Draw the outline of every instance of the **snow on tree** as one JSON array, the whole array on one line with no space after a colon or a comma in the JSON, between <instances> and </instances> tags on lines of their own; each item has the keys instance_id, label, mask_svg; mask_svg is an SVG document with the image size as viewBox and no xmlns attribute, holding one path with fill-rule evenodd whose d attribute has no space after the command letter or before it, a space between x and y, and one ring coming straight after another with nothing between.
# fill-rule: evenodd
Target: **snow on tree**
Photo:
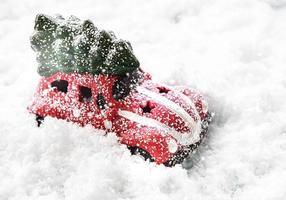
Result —
<instances>
[{"instance_id":1,"label":"snow on tree","mask_svg":"<svg viewBox=\"0 0 286 200\"><path fill-rule=\"evenodd\" d=\"M94 75L98 74L117 75L121 76L133 72L139 68L139 62L133 53L132 46L128 41L117 39L114 33L103 30L98 30L91 21L87 20L83 21L73 16L66 19L59 15L55 17L40 14L36 16L35 23L34 32L30 40L32 48L37 54L38 68L38 73L42 76L49 76L57 72L74 73L72 72L83 73L90 73Z\"/></svg>"}]
</instances>

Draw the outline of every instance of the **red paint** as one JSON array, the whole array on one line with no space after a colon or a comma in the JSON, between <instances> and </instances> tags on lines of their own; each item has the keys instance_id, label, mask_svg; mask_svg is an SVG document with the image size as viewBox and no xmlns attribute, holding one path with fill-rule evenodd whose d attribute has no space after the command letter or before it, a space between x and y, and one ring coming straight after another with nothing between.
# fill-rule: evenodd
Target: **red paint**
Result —
<instances>
[{"instance_id":1,"label":"red paint","mask_svg":"<svg viewBox=\"0 0 286 200\"><path fill-rule=\"evenodd\" d=\"M166 125L175 129L183 134L187 131L190 131L183 119L163 105L157 102L156 99L151 99L133 90L128 97L120 101L115 100L112 95L112 87L117 78L113 76L107 76L103 75L93 76L89 74L81 74L73 73L71 74L57 73L49 77L41 78L38 88L31 105L28 108L31 113L44 117L48 116L67 120L83 126L87 124L91 124L97 129L115 132L119 138L120 142L129 146L137 146L148 152L155 160L159 164L166 162L172 155L169 151L167 142L172 136L164 133L160 130L156 128L147 126L143 126L123 117L118 114L119 109L129 111L138 115L154 119ZM173 92L174 88L160 85L152 82L150 74L145 74L144 79L140 85L174 102L181 107L196 121L197 120L190 106L180 97ZM202 96L193 90L186 88L178 90L191 99L196 106L202 120L207 116L202 110ZM64 80L68 82L67 93L58 91L49 85L56 80ZM92 98L89 102L81 102L82 98L79 90L80 86L91 88ZM108 106L101 110L96 102L96 97L101 93Z\"/></svg>"}]
</instances>

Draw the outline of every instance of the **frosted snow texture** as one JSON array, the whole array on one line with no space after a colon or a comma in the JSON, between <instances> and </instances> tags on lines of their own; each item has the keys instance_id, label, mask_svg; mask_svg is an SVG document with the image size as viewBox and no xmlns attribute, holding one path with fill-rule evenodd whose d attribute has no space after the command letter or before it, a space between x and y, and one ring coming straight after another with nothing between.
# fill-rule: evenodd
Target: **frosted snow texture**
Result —
<instances>
[{"instance_id":1,"label":"frosted snow texture","mask_svg":"<svg viewBox=\"0 0 286 200\"><path fill-rule=\"evenodd\" d=\"M56 0L45 1L31 0L22 1L4 0L0 5L0 151L0 200L89 200L94 199L179 200L200 199L223 200L235 199L250 200L256 199L269 200L286 200L286 106L285 102L286 96L286 12L285 1L273 0L181 0L123 1L103 0L60 1ZM116 138L111 134L106 137L89 127L80 128L75 125L49 118L45 120L45 125L38 129L32 116L27 113L26 108L35 90L39 77L36 71L37 67L34 52L30 49L29 38L34 25L34 17L39 12L48 14L61 13L66 16L73 14L83 19L90 19L101 28L114 30L120 37L130 40L144 70L149 71L158 81L175 82L190 85L202 91L207 95L210 109L215 111L216 115L207 140L190 162L186 163L186 167L194 166L188 170L179 167L169 168L146 163L130 155L127 149L116 142Z\"/></svg>"}]
</instances>

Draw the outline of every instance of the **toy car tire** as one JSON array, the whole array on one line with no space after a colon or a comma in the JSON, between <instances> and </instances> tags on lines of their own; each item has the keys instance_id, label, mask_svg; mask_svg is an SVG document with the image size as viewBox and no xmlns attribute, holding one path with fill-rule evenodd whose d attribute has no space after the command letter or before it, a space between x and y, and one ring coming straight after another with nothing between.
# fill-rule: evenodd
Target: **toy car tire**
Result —
<instances>
[{"instance_id":1,"label":"toy car tire","mask_svg":"<svg viewBox=\"0 0 286 200\"><path fill-rule=\"evenodd\" d=\"M41 125L44 121L44 117L41 116L37 114L36 115L35 119L37 123L37 127L40 127Z\"/></svg>"},{"instance_id":2,"label":"toy car tire","mask_svg":"<svg viewBox=\"0 0 286 200\"><path fill-rule=\"evenodd\" d=\"M128 147L129 151L130 149L131 155L136 155L140 156L146 161L154 162L155 161L154 158L152 158L150 154L146 151L138 147Z\"/></svg>"}]
</instances>

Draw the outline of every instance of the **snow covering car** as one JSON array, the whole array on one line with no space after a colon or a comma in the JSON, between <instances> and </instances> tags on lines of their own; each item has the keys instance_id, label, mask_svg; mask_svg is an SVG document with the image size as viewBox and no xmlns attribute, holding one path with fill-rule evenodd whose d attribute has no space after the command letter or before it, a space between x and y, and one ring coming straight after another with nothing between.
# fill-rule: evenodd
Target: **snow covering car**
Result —
<instances>
[{"instance_id":1,"label":"snow covering car","mask_svg":"<svg viewBox=\"0 0 286 200\"><path fill-rule=\"evenodd\" d=\"M31 113L35 114L39 127L46 116L67 120L84 126L90 124L98 129L116 133L121 143L126 144L132 153L141 155L146 159L170 166L180 163L198 146L207 130L211 117L208 111L208 104L198 92L186 87L167 86L153 82L150 75L142 71L134 54L130 43L124 40L117 39L113 33L105 31L100 31L88 20L82 22L77 18L73 16L66 20L61 16L53 17L43 15L37 15L35 23L35 31L31 39L32 49L37 52L37 59L39 64L38 72L42 77L32 103L28 108Z\"/></svg>"},{"instance_id":2,"label":"snow covering car","mask_svg":"<svg viewBox=\"0 0 286 200\"><path fill-rule=\"evenodd\" d=\"M177 163L181 163L188 154L197 147L207 130L208 124L210 120L210 116L207 103L200 94L191 89L184 87L174 87L153 83L149 74L143 73L144 77L140 84L125 97L126 89L124 86L117 90L118 86L123 85L126 80L114 76L82 74L74 73L68 74L59 72L49 77L43 77L40 81L38 88L29 110L36 115L36 117L39 126L42 122L43 118L47 116L63 119L80 124L82 126L90 124L96 128L116 133L121 143L126 144L130 149L133 154L139 154L146 158L154 161L159 164L163 163L168 166L172 166Z\"/></svg>"}]
</instances>

